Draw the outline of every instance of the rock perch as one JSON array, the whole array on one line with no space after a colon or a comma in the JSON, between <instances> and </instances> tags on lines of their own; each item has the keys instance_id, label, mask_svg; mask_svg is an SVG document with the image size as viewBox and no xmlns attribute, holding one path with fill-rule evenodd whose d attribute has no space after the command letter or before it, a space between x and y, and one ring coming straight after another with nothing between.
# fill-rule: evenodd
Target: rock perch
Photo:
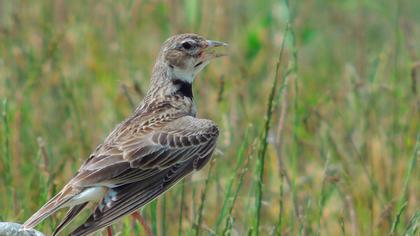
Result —
<instances>
[{"instance_id":1,"label":"rock perch","mask_svg":"<svg viewBox=\"0 0 420 236\"><path fill-rule=\"evenodd\" d=\"M35 230L27 231L20 231L22 225L17 223L7 222L0 222L0 236L45 236L44 234L40 232Z\"/></svg>"}]
</instances>

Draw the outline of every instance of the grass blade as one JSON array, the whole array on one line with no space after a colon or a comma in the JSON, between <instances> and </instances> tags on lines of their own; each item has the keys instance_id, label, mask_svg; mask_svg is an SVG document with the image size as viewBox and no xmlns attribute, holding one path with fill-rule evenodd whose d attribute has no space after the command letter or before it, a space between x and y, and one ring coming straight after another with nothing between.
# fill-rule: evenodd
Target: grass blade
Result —
<instances>
[{"instance_id":1,"label":"grass blade","mask_svg":"<svg viewBox=\"0 0 420 236\"><path fill-rule=\"evenodd\" d=\"M406 236L411 236L416 235L416 233L420 225L420 210L417 210L411 218L407 226L407 228L404 234Z\"/></svg>"},{"instance_id":2,"label":"grass blade","mask_svg":"<svg viewBox=\"0 0 420 236\"><path fill-rule=\"evenodd\" d=\"M14 193L13 186L12 171L11 167L12 165L11 161L10 142L10 133L8 107L8 100L4 99L2 103L2 122L3 130L2 134L3 138L2 153L2 159L4 171L3 172L3 178L4 186L6 187L6 191L8 192L7 196L9 196L8 201L8 205L13 206L13 191ZM7 207L6 207L6 209L11 209ZM6 211L5 214L7 214Z\"/></svg>"},{"instance_id":3,"label":"grass blade","mask_svg":"<svg viewBox=\"0 0 420 236\"><path fill-rule=\"evenodd\" d=\"M408 165L403 185L402 194L398 203L398 207L399 209L394 219L392 226L391 225L390 235L395 235L398 225L400 221L400 217L403 212L407 206L408 190L408 186L412 173L416 166L416 162L418 157L420 154L420 134L417 134L415 146L411 159Z\"/></svg>"},{"instance_id":4,"label":"grass blade","mask_svg":"<svg viewBox=\"0 0 420 236\"><path fill-rule=\"evenodd\" d=\"M198 215L197 215L195 223L193 226L194 235L197 236L200 234L200 230L202 222L203 215L205 202L208 189L209 182L212 171L215 161L216 160L212 160L209 168L207 177L205 182L204 189L201 195L200 199L200 203L198 211Z\"/></svg>"},{"instance_id":5,"label":"grass blade","mask_svg":"<svg viewBox=\"0 0 420 236\"><path fill-rule=\"evenodd\" d=\"M181 187L181 200L179 209L180 209L178 221L178 236L181 236L182 234L183 215L183 214L185 194L185 179L180 183Z\"/></svg>"},{"instance_id":6,"label":"grass blade","mask_svg":"<svg viewBox=\"0 0 420 236\"><path fill-rule=\"evenodd\" d=\"M243 180L244 176L247 171L248 167L249 159L247 159L247 163L240 173L239 177L238 178L238 185L235 192L233 196L229 207L227 211L227 215L225 227L223 231L222 235L230 235L230 231L233 225L234 221L232 217L231 216L236 201L240 191L243 184Z\"/></svg>"},{"instance_id":7,"label":"grass blade","mask_svg":"<svg viewBox=\"0 0 420 236\"><path fill-rule=\"evenodd\" d=\"M268 143L268 135L271 124L273 109L275 106L275 98L277 87L278 81L278 77L281 61L283 54L284 45L282 42L282 47L280 51L276 65L274 78L268 100L267 109L265 118L265 122L261 137L260 138L260 148L258 153L257 162L257 172L258 170L257 179L257 192L255 202L256 211L255 214L254 230L256 236L260 235L259 234L260 218L260 214L262 202L262 198L263 190L262 191L264 171L265 159ZM287 25L286 32L287 32L288 27Z\"/></svg>"},{"instance_id":8,"label":"grass blade","mask_svg":"<svg viewBox=\"0 0 420 236\"><path fill-rule=\"evenodd\" d=\"M163 195L162 199L161 197L161 223L160 221L161 227L161 235L164 236L167 234L167 220L166 222L167 214L167 210L166 212L167 206L167 200L166 195Z\"/></svg>"},{"instance_id":9,"label":"grass blade","mask_svg":"<svg viewBox=\"0 0 420 236\"><path fill-rule=\"evenodd\" d=\"M158 226L157 211L157 203L158 199L155 199L154 201L149 204L150 211L151 223L151 228L153 232L154 235L157 235L158 231Z\"/></svg>"},{"instance_id":10,"label":"grass blade","mask_svg":"<svg viewBox=\"0 0 420 236\"><path fill-rule=\"evenodd\" d=\"M249 142L248 139L249 130L247 129L245 132L242 144L241 145L236 156L237 161L235 167L235 171L231 176L229 182L227 186L226 191L223 202L221 212L218 217L216 222L215 231L218 232L219 230L220 225L228 213L230 208L233 204L234 201L231 196L232 192L233 185L236 179L237 175L238 172L243 164L244 157L244 153Z\"/></svg>"}]
</instances>

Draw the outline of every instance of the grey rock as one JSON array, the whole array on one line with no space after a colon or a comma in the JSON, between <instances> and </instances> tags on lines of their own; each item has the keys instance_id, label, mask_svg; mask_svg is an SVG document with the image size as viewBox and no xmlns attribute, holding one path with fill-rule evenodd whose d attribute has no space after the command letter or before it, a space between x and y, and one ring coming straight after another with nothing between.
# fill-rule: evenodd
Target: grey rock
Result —
<instances>
[{"instance_id":1,"label":"grey rock","mask_svg":"<svg viewBox=\"0 0 420 236\"><path fill-rule=\"evenodd\" d=\"M43 236L45 235L40 232L35 230L30 230L24 231L20 229L22 229L22 225L17 223L7 222L0 222L0 236Z\"/></svg>"}]
</instances>

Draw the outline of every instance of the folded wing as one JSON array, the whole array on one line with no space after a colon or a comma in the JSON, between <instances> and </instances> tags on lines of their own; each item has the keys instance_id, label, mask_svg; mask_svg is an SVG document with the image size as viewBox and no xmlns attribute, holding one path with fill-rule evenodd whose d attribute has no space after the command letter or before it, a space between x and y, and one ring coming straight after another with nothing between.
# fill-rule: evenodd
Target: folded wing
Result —
<instances>
[{"instance_id":1,"label":"folded wing","mask_svg":"<svg viewBox=\"0 0 420 236\"><path fill-rule=\"evenodd\" d=\"M86 235L110 224L121 217L134 211L143 206L167 190L186 175L203 167L209 160L214 150L218 134L218 127L211 121L187 116L175 120L166 124L160 128L143 135L126 139L122 138L112 143L104 144L81 168L77 176L72 180L72 184L82 187L86 187L100 184L111 188L85 223L75 230L71 235Z\"/></svg>"}]
</instances>

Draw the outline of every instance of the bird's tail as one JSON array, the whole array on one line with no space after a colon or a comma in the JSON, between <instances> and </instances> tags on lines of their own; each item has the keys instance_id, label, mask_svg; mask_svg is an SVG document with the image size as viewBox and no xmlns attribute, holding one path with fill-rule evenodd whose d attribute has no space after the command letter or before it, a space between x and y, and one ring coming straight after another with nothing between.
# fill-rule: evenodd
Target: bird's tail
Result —
<instances>
[{"instance_id":1,"label":"bird's tail","mask_svg":"<svg viewBox=\"0 0 420 236\"><path fill-rule=\"evenodd\" d=\"M74 194L72 194L73 190L70 186L68 187L64 187L63 190L52 198L43 206L26 221L23 225L23 229L31 229L33 228L42 221L49 216L54 213L61 208L65 207L67 202L70 201Z\"/></svg>"},{"instance_id":2,"label":"bird's tail","mask_svg":"<svg viewBox=\"0 0 420 236\"><path fill-rule=\"evenodd\" d=\"M85 203L80 204L73 207L68 211L65 217L56 228L53 233L52 235L54 236L56 235L68 224L85 208L88 203L89 202L85 202Z\"/></svg>"}]
</instances>

